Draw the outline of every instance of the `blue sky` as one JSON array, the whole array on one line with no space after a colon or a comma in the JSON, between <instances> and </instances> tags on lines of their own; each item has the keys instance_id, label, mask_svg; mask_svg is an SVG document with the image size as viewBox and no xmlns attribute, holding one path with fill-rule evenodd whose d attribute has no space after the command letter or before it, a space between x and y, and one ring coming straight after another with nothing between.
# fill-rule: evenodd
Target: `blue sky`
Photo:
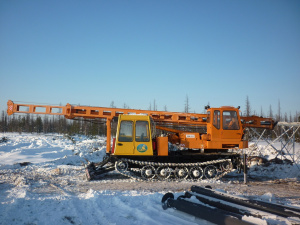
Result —
<instances>
[{"instance_id":1,"label":"blue sky","mask_svg":"<svg viewBox=\"0 0 300 225\"><path fill-rule=\"evenodd\" d=\"M131 108L148 109L155 99L158 110L163 110L165 105L169 111L183 111L186 97L188 95L191 111L201 113L208 102L214 107L225 105L240 106L244 112L246 96L248 95L252 109L260 113L261 107L266 115L271 104L275 114L280 100L281 111L294 114L300 111L300 1L213 1L192 0L188 1L169 0L135 1L131 0L95 1L56 1L30 0L28 1L0 1L0 110L6 109L7 100L37 103L58 104L76 104L98 106L109 106L113 100L117 107L121 107L125 104Z\"/></svg>"}]
</instances>

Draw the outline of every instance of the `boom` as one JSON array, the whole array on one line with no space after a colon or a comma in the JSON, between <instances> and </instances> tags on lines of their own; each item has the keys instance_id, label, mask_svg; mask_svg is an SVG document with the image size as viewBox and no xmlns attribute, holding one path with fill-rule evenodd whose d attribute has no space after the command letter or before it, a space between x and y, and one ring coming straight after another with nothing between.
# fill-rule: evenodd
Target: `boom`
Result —
<instances>
[{"instance_id":1,"label":"boom","mask_svg":"<svg viewBox=\"0 0 300 225\"><path fill-rule=\"evenodd\" d=\"M36 105L28 104L19 104L12 102L14 101L9 100L7 104L8 106L7 114L11 115L14 113L24 113L39 114L58 115L62 115L69 119L73 119L77 117L87 118L91 119L98 118L111 119L120 115L127 114L143 114L148 115L152 117L154 121L159 122L181 123L183 124L206 125L206 114L187 113L171 112L162 111L140 110L134 109L114 108L102 107L80 106L76 106L68 104L65 106Z\"/></svg>"},{"instance_id":2,"label":"boom","mask_svg":"<svg viewBox=\"0 0 300 225\"><path fill-rule=\"evenodd\" d=\"M76 106L69 104L62 106L41 105L27 104L17 104L10 100L6 103L8 107L7 112L8 116L17 113L43 114L54 115L61 115L68 119L80 118L93 119L99 118L106 120L107 132L107 152L110 152L111 134L111 121L114 117L118 117L119 115L140 114L151 116L152 119L159 125L172 124L170 125L178 124L187 127L196 127L200 126L208 128L207 135L203 133L201 139L209 141L218 140L214 143L221 143L223 138L223 140L234 137L231 135L238 135L238 139L242 137L243 130L247 127L263 128L268 129L273 129L276 124L271 118L263 118L255 116L247 117L243 117L237 116L239 112L238 108L226 106L219 108L207 108L207 114L186 113L159 111L144 110L115 108L99 107L83 106ZM236 117L237 128L225 128L227 122L232 118L229 114L235 112ZM166 131L181 134L185 136L182 131L175 130L175 129L158 126L157 128ZM239 132L232 132L227 130L237 130L238 128ZM215 148L214 144L207 148ZM220 125L221 119L223 124L221 129ZM229 135L225 135L226 131ZM225 129L223 133L223 128Z\"/></svg>"}]
</instances>

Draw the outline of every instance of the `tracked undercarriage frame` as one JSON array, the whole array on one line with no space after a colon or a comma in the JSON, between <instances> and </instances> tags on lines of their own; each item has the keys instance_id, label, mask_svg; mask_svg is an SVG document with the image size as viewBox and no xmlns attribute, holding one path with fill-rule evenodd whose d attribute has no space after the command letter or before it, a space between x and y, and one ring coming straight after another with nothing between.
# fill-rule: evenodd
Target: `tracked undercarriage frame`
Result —
<instances>
[{"instance_id":1,"label":"tracked undercarriage frame","mask_svg":"<svg viewBox=\"0 0 300 225\"><path fill-rule=\"evenodd\" d=\"M233 168L239 168L241 162L240 155L227 153L229 154L211 154L185 155L180 157L144 157L142 161L140 158L124 156L105 156L102 162L98 163L89 163L86 167L86 175L88 180L97 180L101 179L102 175L111 171L115 171L127 177L141 181L154 181L158 180L173 181L189 180L194 181L205 179L219 179L232 171ZM186 163L179 162L181 161Z\"/></svg>"}]
</instances>

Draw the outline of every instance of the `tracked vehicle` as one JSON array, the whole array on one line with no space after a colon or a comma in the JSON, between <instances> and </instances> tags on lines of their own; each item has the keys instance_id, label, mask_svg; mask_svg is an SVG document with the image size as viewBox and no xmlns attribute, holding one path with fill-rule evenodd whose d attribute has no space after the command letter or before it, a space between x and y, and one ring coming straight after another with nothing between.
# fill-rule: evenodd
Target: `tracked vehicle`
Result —
<instances>
[{"instance_id":1,"label":"tracked vehicle","mask_svg":"<svg viewBox=\"0 0 300 225\"><path fill-rule=\"evenodd\" d=\"M139 180L176 180L189 179L196 180L205 178L210 179L218 179L232 170L241 166L241 160L240 149L248 148L248 142L244 138L244 131L246 127L273 129L276 124L271 118L263 118L255 116L247 117L240 117L239 108L227 106L216 108L206 107L206 114L186 113L113 108L82 106L74 106L69 104L61 106L17 104L8 100L8 115L15 113L27 113L42 114L63 115L69 119L83 118L94 120L105 120L107 128L107 138L106 155L100 163L89 162L85 165L88 180L97 179L107 172L115 170L123 175ZM111 142L111 130L112 124L117 123L115 137Z\"/></svg>"}]
</instances>

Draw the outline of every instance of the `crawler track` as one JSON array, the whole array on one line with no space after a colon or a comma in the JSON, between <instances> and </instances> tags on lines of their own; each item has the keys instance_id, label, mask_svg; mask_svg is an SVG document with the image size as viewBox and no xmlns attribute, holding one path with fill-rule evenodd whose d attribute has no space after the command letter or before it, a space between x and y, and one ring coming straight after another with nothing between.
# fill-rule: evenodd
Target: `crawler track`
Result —
<instances>
[{"instance_id":1,"label":"crawler track","mask_svg":"<svg viewBox=\"0 0 300 225\"><path fill-rule=\"evenodd\" d=\"M114 163L106 159L105 163L101 162L101 166L95 166L93 163L86 167L86 172L88 180L95 179L100 179L101 175L114 170L126 177L137 180L142 181L154 181L159 180L172 181L191 180L195 181L203 179L219 179L224 176L232 170L233 166L231 159L224 159L212 160L204 162L188 163L181 163L159 162L143 161L125 158L117 159Z\"/></svg>"},{"instance_id":2,"label":"crawler track","mask_svg":"<svg viewBox=\"0 0 300 225\"><path fill-rule=\"evenodd\" d=\"M150 181L159 180L178 180L176 181L185 180L200 180L204 178L209 179L219 179L231 171L232 165L230 159L215 160L207 162L197 163L166 163L148 162L135 160L125 159L121 159L116 162L115 167L118 172L123 175L137 180L146 180Z\"/></svg>"}]
</instances>

